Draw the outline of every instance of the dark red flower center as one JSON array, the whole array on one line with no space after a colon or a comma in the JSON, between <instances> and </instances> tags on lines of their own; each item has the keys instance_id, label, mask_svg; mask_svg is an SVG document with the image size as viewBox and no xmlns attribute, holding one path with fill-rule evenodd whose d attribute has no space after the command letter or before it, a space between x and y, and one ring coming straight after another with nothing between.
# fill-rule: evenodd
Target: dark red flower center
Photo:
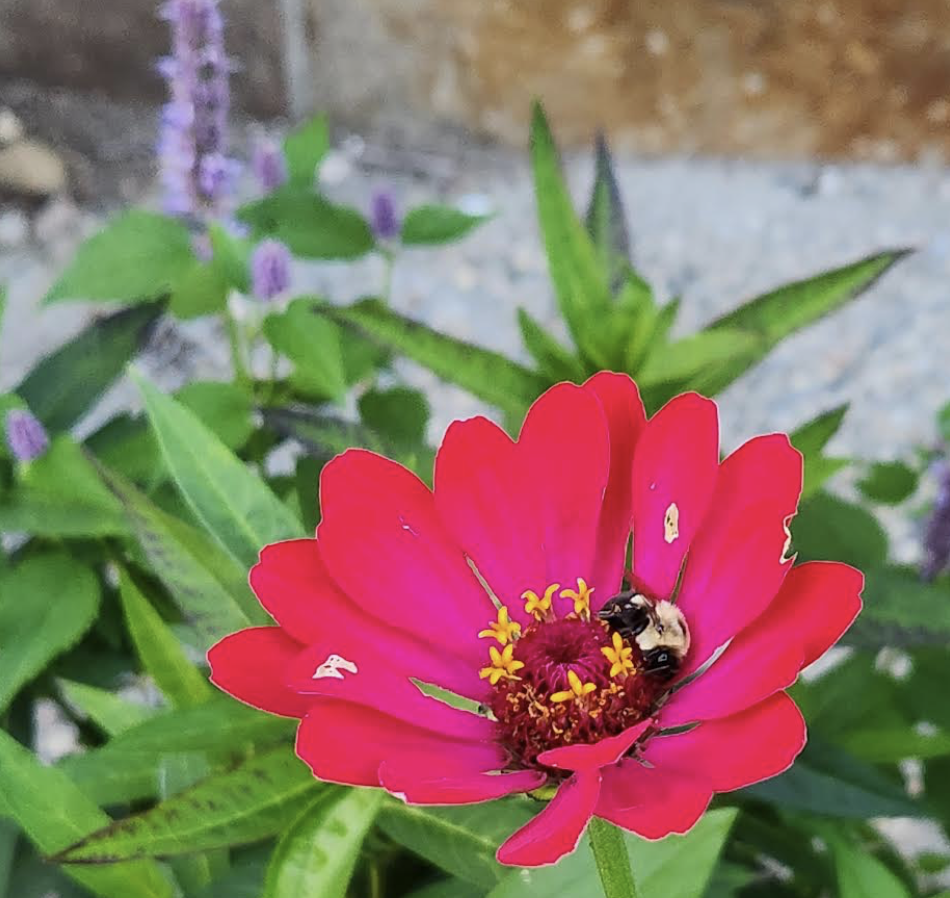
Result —
<instances>
[{"instance_id":1,"label":"dark red flower center","mask_svg":"<svg viewBox=\"0 0 950 898\"><path fill-rule=\"evenodd\" d=\"M495 639L502 647L489 647L490 664L481 671L482 677L490 680L493 689L488 705L498 722L502 744L510 752L515 766L541 768L556 776L564 775L537 762L539 753L571 744L591 744L618 734L650 716L669 687L668 679L649 673L641 650L634 639L625 638L603 621L591 618L589 607L590 592L582 579L577 590L566 590L559 593L574 600L575 611L561 618L555 617L551 601L559 585L551 586L540 599L534 592L525 592L528 611L536 618L524 628L509 620L507 608L500 608L498 621L479 635Z\"/></svg>"}]
</instances>

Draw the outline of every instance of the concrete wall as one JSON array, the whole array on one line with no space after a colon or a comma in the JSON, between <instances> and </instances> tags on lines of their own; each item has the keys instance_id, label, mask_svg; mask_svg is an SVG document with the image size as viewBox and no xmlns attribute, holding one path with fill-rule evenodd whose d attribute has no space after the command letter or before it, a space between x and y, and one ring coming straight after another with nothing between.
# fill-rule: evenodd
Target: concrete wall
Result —
<instances>
[{"instance_id":1,"label":"concrete wall","mask_svg":"<svg viewBox=\"0 0 950 898\"><path fill-rule=\"evenodd\" d=\"M887 160L950 157L950 7L945 0L639 0L223 0L231 21L230 44L246 68L235 80L242 103L252 113L269 114L313 103L358 127L394 125L403 130L438 122L519 143L524 141L527 107L532 96L542 96L565 142L586 141L597 126L608 124L618 145L647 152L679 151L780 157L831 156ZM151 60L163 51L166 36L149 0L0 0L0 74L26 76L52 83L101 88L125 95L155 95L159 87L150 70ZM287 9L295 4L306 6L302 20L283 28ZM284 58L296 46L297 59Z\"/></svg>"}]
</instances>

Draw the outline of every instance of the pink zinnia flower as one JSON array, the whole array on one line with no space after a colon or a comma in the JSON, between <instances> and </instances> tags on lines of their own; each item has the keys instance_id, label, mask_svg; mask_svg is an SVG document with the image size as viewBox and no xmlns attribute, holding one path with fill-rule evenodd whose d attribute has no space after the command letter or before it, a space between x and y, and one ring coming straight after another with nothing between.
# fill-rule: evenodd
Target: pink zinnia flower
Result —
<instances>
[{"instance_id":1,"label":"pink zinnia flower","mask_svg":"<svg viewBox=\"0 0 950 898\"><path fill-rule=\"evenodd\" d=\"M839 638L860 610L861 573L841 563L808 563L794 568L787 556L789 522L796 510L802 483L802 459L783 434L757 437L720 462L717 406L696 394L679 395L647 422L636 386L625 376L602 372L581 387L561 383L532 405L517 443L484 417L452 424L437 456L434 492L400 465L366 451L350 450L326 465L321 480L322 521L315 538L268 546L250 576L253 589L280 627L247 629L220 642L209 654L215 683L247 704L300 719L296 751L321 780L384 788L411 804L475 803L543 788L555 798L497 852L502 863L529 866L551 863L575 848L592 814L652 840L691 829L716 793L731 791L779 774L790 766L806 742L804 719L784 690ZM433 684L477 702L484 713L463 711L423 693L417 684ZM632 571L626 567L632 531Z\"/></svg>"}]
</instances>

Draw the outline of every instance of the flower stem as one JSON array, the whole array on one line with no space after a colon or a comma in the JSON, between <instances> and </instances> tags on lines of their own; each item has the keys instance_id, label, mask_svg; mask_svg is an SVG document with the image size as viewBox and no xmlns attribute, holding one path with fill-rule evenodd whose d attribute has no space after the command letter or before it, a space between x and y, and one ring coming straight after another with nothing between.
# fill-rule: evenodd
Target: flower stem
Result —
<instances>
[{"instance_id":1,"label":"flower stem","mask_svg":"<svg viewBox=\"0 0 950 898\"><path fill-rule=\"evenodd\" d=\"M238 323L229 310L225 310L224 317L231 353L232 364L235 378L240 385L249 385L252 381L243 357L243 347Z\"/></svg>"},{"instance_id":2,"label":"flower stem","mask_svg":"<svg viewBox=\"0 0 950 898\"><path fill-rule=\"evenodd\" d=\"M615 825L594 816L590 821L589 830L589 840L606 898L637 898L637 890L622 833Z\"/></svg>"}]
</instances>

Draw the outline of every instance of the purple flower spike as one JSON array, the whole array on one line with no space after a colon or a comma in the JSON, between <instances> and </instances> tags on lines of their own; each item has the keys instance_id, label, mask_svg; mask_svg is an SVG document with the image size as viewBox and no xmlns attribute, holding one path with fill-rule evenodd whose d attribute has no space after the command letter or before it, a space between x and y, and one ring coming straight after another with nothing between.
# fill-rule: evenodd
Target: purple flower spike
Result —
<instances>
[{"instance_id":1,"label":"purple flower spike","mask_svg":"<svg viewBox=\"0 0 950 898\"><path fill-rule=\"evenodd\" d=\"M6 434L7 444L13 457L20 462L30 462L45 454L49 446L49 438L42 424L32 413L23 409L12 409L6 415Z\"/></svg>"},{"instance_id":2,"label":"purple flower spike","mask_svg":"<svg viewBox=\"0 0 950 898\"><path fill-rule=\"evenodd\" d=\"M267 138L263 138L255 145L252 163L253 171L264 193L270 193L284 185L288 179L288 172L286 160L282 148L275 142Z\"/></svg>"},{"instance_id":3,"label":"purple flower spike","mask_svg":"<svg viewBox=\"0 0 950 898\"><path fill-rule=\"evenodd\" d=\"M169 99L161 115L158 151L166 212L198 224L216 219L226 212L225 206L232 190L236 163L227 156L227 126L230 103L229 77L233 67L225 52L222 19L217 0L170 0L162 6L161 14L170 24L172 35L172 55L159 61L158 70L168 83Z\"/></svg>"},{"instance_id":4,"label":"purple flower spike","mask_svg":"<svg viewBox=\"0 0 950 898\"><path fill-rule=\"evenodd\" d=\"M921 570L921 578L929 582L945 569L950 561L950 462L940 461L934 467L934 472L938 480L938 491L933 510L927 525L924 537L924 549L925 557Z\"/></svg>"},{"instance_id":5,"label":"purple flower spike","mask_svg":"<svg viewBox=\"0 0 950 898\"><path fill-rule=\"evenodd\" d=\"M396 209L394 199L391 192L384 190L380 190L373 195L371 205L371 223L373 232L378 240L388 241L396 238L400 234L401 226Z\"/></svg>"},{"instance_id":6,"label":"purple flower spike","mask_svg":"<svg viewBox=\"0 0 950 898\"><path fill-rule=\"evenodd\" d=\"M286 245L276 240L267 240L260 242L252 254L250 263L253 294L262 301L271 300L288 290L291 285L291 270L292 256Z\"/></svg>"}]
</instances>

